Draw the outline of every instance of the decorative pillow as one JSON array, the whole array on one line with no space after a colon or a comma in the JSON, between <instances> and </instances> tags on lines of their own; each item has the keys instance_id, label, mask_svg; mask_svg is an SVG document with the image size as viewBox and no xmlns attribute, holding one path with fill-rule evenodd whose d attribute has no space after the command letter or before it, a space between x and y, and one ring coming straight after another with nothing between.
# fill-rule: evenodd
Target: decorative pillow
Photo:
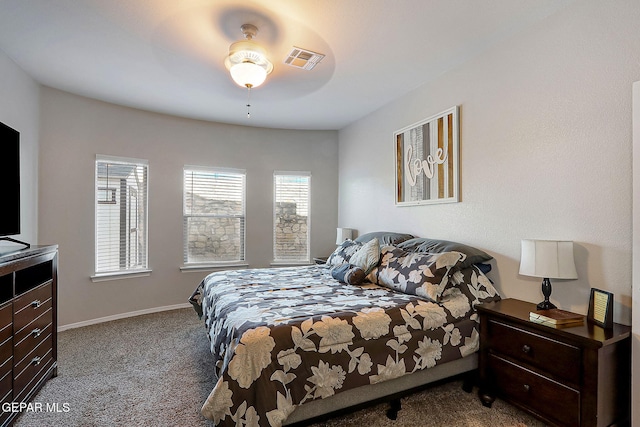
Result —
<instances>
[{"instance_id":1,"label":"decorative pillow","mask_svg":"<svg viewBox=\"0 0 640 427\"><path fill-rule=\"evenodd\" d=\"M359 285L363 282L366 275L363 269L357 266L349 264L342 264L332 268L331 273L332 277L341 282L353 285Z\"/></svg>"},{"instance_id":2,"label":"decorative pillow","mask_svg":"<svg viewBox=\"0 0 640 427\"><path fill-rule=\"evenodd\" d=\"M350 259L362 245L359 243L352 240L345 240L341 245L337 247L334 251L328 258L326 264L328 266L332 266L339 265L347 263L348 265Z\"/></svg>"},{"instance_id":3,"label":"decorative pillow","mask_svg":"<svg viewBox=\"0 0 640 427\"><path fill-rule=\"evenodd\" d=\"M466 255L466 259L457 266L461 269L466 268L472 265L491 260L493 257L482 250L466 245L459 243L450 241L424 238L414 238L401 242L395 246L410 252L427 253L439 253L455 251Z\"/></svg>"},{"instance_id":4,"label":"decorative pillow","mask_svg":"<svg viewBox=\"0 0 640 427\"><path fill-rule=\"evenodd\" d=\"M377 284L409 294L418 296L438 302L448 284L450 275L459 269L459 265L467 258L465 254L454 251L432 254L409 252L395 246L383 246L381 249L382 259L377 271Z\"/></svg>"},{"instance_id":5,"label":"decorative pillow","mask_svg":"<svg viewBox=\"0 0 640 427\"><path fill-rule=\"evenodd\" d=\"M349 263L359 267L364 270L366 276L380 261L380 246L377 238L373 238L358 249L355 254L351 256Z\"/></svg>"},{"instance_id":6,"label":"decorative pillow","mask_svg":"<svg viewBox=\"0 0 640 427\"><path fill-rule=\"evenodd\" d=\"M373 239L373 238L377 238L381 245L396 245L402 242L413 238L414 236L410 234L391 232L370 232L357 237L355 241L359 243L365 243Z\"/></svg>"}]
</instances>

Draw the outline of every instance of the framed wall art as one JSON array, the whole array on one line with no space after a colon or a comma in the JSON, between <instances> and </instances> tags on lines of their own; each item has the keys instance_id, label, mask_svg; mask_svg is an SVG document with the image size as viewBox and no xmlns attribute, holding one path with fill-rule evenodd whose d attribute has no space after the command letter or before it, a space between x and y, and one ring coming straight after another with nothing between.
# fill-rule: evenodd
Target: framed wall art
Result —
<instances>
[{"instance_id":1,"label":"framed wall art","mask_svg":"<svg viewBox=\"0 0 640 427\"><path fill-rule=\"evenodd\" d=\"M459 202L459 121L458 105L447 110L414 124L404 128L394 133L396 174L396 190L395 203L399 206Z\"/></svg>"}]
</instances>

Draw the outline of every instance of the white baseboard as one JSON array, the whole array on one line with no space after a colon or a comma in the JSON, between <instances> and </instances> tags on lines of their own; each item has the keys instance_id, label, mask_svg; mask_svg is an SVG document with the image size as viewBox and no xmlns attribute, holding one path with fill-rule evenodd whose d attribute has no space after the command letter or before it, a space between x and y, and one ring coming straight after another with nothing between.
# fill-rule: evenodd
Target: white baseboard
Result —
<instances>
[{"instance_id":1,"label":"white baseboard","mask_svg":"<svg viewBox=\"0 0 640 427\"><path fill-rule=\"evenodd\" d=\"M169 306L164 306L130 312L98 318L80 322L59 326L57 327L58 332L81 327L97 324L110 321L159 312L172 310L193 307L188 303L182 303Z\"/></svg>"}]
</instances>

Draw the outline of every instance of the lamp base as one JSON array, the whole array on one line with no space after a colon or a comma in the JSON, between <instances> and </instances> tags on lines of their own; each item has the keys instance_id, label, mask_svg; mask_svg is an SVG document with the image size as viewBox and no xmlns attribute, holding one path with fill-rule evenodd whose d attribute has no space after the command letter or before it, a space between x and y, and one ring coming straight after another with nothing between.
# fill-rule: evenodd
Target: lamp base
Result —
<instances>
[{"instance_id":1,"label":"lamp base","mask_svg":"<svg viewBox=\"0 0 640 427\"><path fill-rule=\"evenodd\" d=\"M550 280L548 278L544 278L542 282L542 292L544 296L544 301L538 304L537 307L538 310L545 310L554 309L557 307L548 300L551 294L552 289Z\"/></svg>"},{"instance_id":2,"label":"lamp base","mask_svg":"<svg viewBox=\"0 0 640 427\"><path fill-rule=\"evenodd\" d=\"M537 306L537 310L546 310L558 308L555 305L550 302L551 301L545 300L547 301L540 302Z\"/></svg>"}]
</instances>

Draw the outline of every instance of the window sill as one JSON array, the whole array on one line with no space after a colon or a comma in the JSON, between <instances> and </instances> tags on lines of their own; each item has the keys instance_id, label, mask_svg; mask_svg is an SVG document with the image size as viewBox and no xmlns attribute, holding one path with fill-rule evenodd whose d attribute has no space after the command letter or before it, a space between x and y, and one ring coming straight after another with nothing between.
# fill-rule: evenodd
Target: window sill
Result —
<instances>
[{"instance_id":1,"label":"window sill","mask_svg":"<svg viewBox=\"0 0 640 427\"><path fill-rule=\"evenodd\" d=\"M245 268L249 267L249 263L241 263L207 264L187 264L180 266L180 272L196 272L217 270L230 269L236 269Z\"/></svg>"},{"instance_id":2,"label":"window sill","mask_svg":"<svg viewBox=\"0 0 640 427\"><path fill-rule=\"evenodd\" d=\"M97 282L117 280L134 278L139 277L143 277L150 276L152 271L151 269L144 269L146 270L125 271L121 272L101 273L97 273L91 276L90 277L93 282Z\"/></svg>"},{"instance_id":3,"label":"window sill","mask_svg":"<svg viewBox=\"0 0 640 427\"><path fill-rule=\"evenodd\" d=\"M315 264L307 260L303 261L272 261L269 265L275 267L294 266L306 266Z\"/></svg>"}]
</instances>

